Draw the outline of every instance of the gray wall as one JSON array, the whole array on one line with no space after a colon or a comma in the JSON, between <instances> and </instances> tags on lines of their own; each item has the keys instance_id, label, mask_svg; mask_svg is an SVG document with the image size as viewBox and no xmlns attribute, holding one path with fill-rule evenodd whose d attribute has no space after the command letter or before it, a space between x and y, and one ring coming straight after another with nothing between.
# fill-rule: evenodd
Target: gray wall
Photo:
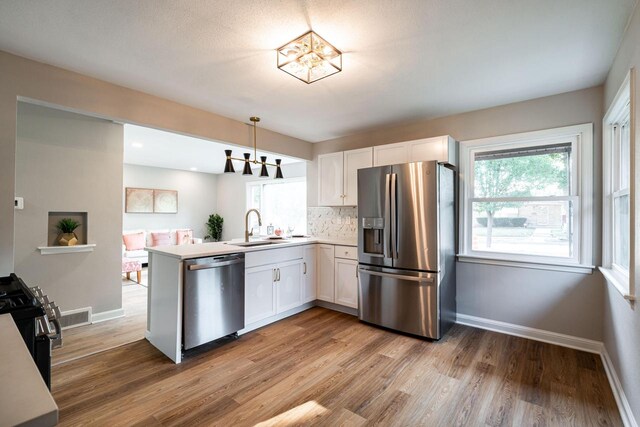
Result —
<instances>
[{"instance_id":1,"label":"gray wall","mask_svg":"<svg viewBox=\"0 0 640 427\"><path fill-rule=\"evenodd\" d=\"M19 102L18 106L15 192L25 198L25 210L15 211L15 272L31 285L39 285L64 311L90 306L97 313L121 308L121 240L122 218L121 214L123 143L123 126L112 122ZM42 256L36 247L46 245L48 217L50 211L79 211L88 213L88 242L97 244L94 252Z\"/></svg>"},{"instance_id":2,"label":"gray wall","mask_svg":"<svg viewBox=\"0 0 640 427\"><path fill-rule=\"evenodd\" d=\"M217 175L212 174L170 169L124 164L124 187L133 187L178 190L178 214L157 214L127 213L123 214L123 230L143 229L147 230L164 229L189 228L194 229L194 237L203 238L206 233L205 224L209 215L216 212L217 198ZM123 193L123 211L124 213L124 191Z\"/></svg>"},{"instance_id":3,"label":"gray wall","mask_svg":"<svg viewBox=\"0 0 640 427\"><path fill-rule=\"evenodd\" d=\"M597 272L589 275L476 264L459 262L457 285L459 313L596 340L602 340L603 298L602 276ZM601 222L601 123L603 115L603 86L431 120L419 120L400 126L377 129L364 133L314 144L314 160L318 154L449 134L458 141L586 123L594 123L594 229L599 230ZM310 206L317 204L317 180L315 166L308 171ZM598 265L600 258L600 234L595 232L594 242L594 265Z\"/></svg>"},{"instance_id":4,"label":"gray wall","mask_svg":"<svg viewBox=\"0 0 640 427\"><path fill-rule=\"evenodd\" d=\"M611 358L637 421L640 422L640 303L633 304L623 298L621 294L611 285L607 284L604 302L604 340L605 346ZM604 110L606 111L631 67L636 67L636 77L634 98L635 104L636 139L635 141L636 195L638 195L640 157L640 7L636 6L633 16L605 84L605 105ZM640 222L640 197L636 197L635 203L636 233L636 239L635 244L636 292L640 292L640 283L638 279L640 272L640 234L637 229Z\"/></svg>"},{"instance_id":5,"label":"gray wall","mask_svg":"<svg viewBox=\"0 0 640 427\"><path fill-rule=\"evenodd\" d=\"M229 240L237 238L244 238L246 206L246 183L261 180L258 175L258 170L254 170L254 174L250 176L242 176L239 170L234 174L223 174L218 176L218 184L217 188L218 200L217 212L224 218L223 231L223 240ZM307 168L307 161L282 165L282 169L284 178L305 177ZM263 226L267 220L267 218L263 218ZM268 168L271 175L273 168Z\"/></svg>"},{"instance_id":6,"label":"gray wall","mask_svg":"<svg viewBox=\"0 0 640 427\"><path fill-rule=\"evenodd\" d=\"M16 112L18 99L29 99L78 112L85 112L90 115L169 131L216 141L222 141L240 146L252 146L251 128L246 123L120 86L0 51L0 219L0 276L14 271L14 223L13 202L15 193L16 153ZM304 159L311 159L311 143L268 130L268 122L258 129L258 140L263 150Z\"/></svg>"}]
</instances>

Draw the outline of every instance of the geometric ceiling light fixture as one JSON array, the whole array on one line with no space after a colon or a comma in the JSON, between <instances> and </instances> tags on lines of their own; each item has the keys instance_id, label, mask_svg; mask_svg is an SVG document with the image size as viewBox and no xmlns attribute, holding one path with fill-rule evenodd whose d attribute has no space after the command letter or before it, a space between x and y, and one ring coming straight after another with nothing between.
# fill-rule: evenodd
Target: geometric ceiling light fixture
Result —
<instances>
[{"instance_id":1,"label":"geometric ceiling light fixture","mask_svg":"<svg viewBox=\"0 0 640 427\"><path fill-rule=\"evenodd\" d=\"M308 84L319 80L342 71L342 53L332 45L312 31L310 31L277 49L277 64L278 68L299 79Z\"/></svg>"},{"instance_id":2,"label":"geometric ceiling light fixture","mask_svg":"<svg viewBox=\"0 0 640 427\"><path fill-rule=\"evenodd\" d=\"M256 123L260 121L260 117L250 117L250 120L253 124L253 135L254 155L254 159L251 161L251 154L247 152L243 153L243 158L236 158L232 157L232 150L225 150L226 160L224 171L224 173L235 173L235 169L232 161L235 160L244 162L243 175L252 175L251 164L260 164L261 168L260 177L269 177L267 166L276 166L276 173L275 178L279 179L283 178L281 167L281 159L276 159L275 164L266 162L267 158L266 156L261 156L259 162L257 159L256 125Z\"/></svg>"}]
</instances>

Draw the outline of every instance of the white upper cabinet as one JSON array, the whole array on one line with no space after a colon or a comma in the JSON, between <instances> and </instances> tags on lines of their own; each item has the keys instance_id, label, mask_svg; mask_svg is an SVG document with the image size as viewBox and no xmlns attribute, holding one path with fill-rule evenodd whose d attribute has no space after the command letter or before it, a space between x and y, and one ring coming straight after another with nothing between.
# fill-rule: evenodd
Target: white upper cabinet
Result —
<instances>
[{"instance_id":1,"label":"white upper cabinet","mask_svg":"<svg viewBox=\"0 0 640 427\"><path fill-rule=\"evenodd\" d=\"M373 166L372 152L372 148L365 148L363 149L344 151L344 193L343 204L347 206L357 206L357 173L358 169L368 168Z\"/></svg>"},{"instance_id":2,"label":"white upper cabinet","mask_svg":"<svg viewBox=\"0 0 640 427\"><path fill-rule=\"evenodd\" d=\"M395 144L389 144L373 147L374 151L374 166L382 166L389 165L406 163L408 162L409 154L408 145L404 143L399 143Z\"/></svg>"},{"instance_id":3,"label":"white upper cabinet","mask_svg":"<svg viewBox=\"0 0 640 427\"><path fill-rule=\"evenodd\" d=\"M366 148L322 155L318 156L318 194L320 206L357 206L357 170L373 166L373 148Z\"/></svg>"},{"instance_id":4,"label":"white upper cabinet","mask_svg":"<svg viewBox=\"0 0 640 427\"><path fill-rule=\"evenodd\" d=\"M456 142L451 136L443 136L403 142L394 144L383 145L374 147L374 166L379 166L421 161L430 161L434 160L453 165L457 165L457 147Z\"/></svg>"},{"instance_id":5,"label":"white upper cabinet","mask_svg":"<svg viewBox=\"0 0 640 427\"><path fill-rule=\"evenodd\" d=\"M319 205L324 206L339 206L343 205L344 176L344 163L343 152L337 152L318 156L318 189Z\"/></svg>"}]
</instances>

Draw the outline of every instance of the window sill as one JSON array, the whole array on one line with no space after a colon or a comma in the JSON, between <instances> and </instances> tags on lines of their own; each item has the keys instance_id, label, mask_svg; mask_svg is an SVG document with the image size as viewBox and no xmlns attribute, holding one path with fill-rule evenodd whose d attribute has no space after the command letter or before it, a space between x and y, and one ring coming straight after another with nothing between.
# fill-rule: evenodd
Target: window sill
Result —
<instances>
[{"instance_id":1,"label":"window sill","mask_svg":"<svg viewBox=\"0 0 640 427\"><path fill-rule=\"evenodd\" d=\"M599 269L605 278L608 284L612 285L623 297L623 298L634 302L637 298L629 293L628 284L628 279L623 276L614 270L603 267L599 267Z\"/></svg>"},{"instance_id":2,"label":"window sill","mask_svg":"<svg viewBox=\"0 0 640 427\"><path fill-rule=\"evenodd\" d=\"M592 274L593 270L596 266L555 263L541 263L522 261L515 261L488 257L484 257L473 255L458 254L456 259L460 262L473 263L514 267L554 271L566 272L582 274Z\"/></svg>"}]
</instances>

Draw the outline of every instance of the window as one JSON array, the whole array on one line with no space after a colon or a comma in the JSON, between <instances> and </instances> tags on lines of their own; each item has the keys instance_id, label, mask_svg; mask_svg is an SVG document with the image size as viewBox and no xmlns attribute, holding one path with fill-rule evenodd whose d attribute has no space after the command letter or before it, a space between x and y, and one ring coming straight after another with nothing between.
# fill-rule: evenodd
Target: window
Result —
<instances>
[{"instance_id":1,"label":"window","mask_svg":"<svg viewBox=\"0 0 640 427\"><path fill-rule=\"evenodd\" d=\"M307 224L306 178L292 178L269 181L256 181L247 183L247 209L255 208L260 211L262 219L262 226L259 234L267 234L267 227L271 224L276 228L280 228L285 231L290 230L295 234L306 234ZM258 223L256 215L251 215L249 227L253 227L257 235Z\"/></svg>"},{"instance_id":2,"label":"window","mask_svg":"<svg viewBox=\"0 0 640 427\"><path fill-rule=\"evenodd\" d=\"M631 80L634 73L630 72L615 97L603 121L603 265L601 269L608 282L614 285L626 298L633 299L634 292L630 269L631 263L631 243L633 239L633 230L630 226L631 222L630 209L633 195L630 193L632 145L634 131L631 126Z\"/></svg>"},{"instance_id":3,"label":"window","mask_svg":"<svg viewBox=\"0 0 640 427\"><path fill-rule=\"evenodd\" d=\"M586 272L591 272L591 192L592 124L461 142L461 203L462 211L460 260L467 261L499 263L525 263L534 267Z\"/></svg>"}]
</instances>

